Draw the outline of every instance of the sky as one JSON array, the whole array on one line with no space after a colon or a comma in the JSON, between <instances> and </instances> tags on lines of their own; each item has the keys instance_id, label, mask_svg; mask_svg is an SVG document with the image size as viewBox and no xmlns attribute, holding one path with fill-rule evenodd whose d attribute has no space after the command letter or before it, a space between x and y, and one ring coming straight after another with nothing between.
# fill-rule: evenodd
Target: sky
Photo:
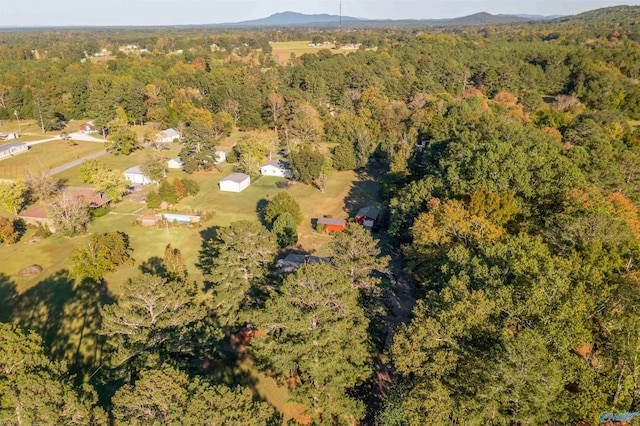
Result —
<instances>
[{"instance_id":1,"label":"sky","mask_svg":"<svg viewBox=\"0 0 640 426\"><path fill-rule=\"evenodd\" d=\"M291 11L309 14L320 13L339 14L340 0L261 0L43 0L0 0L0 27L66 26L171 25L187 25L236 22L262 18L278 12ZM342 0L342 15L360 18L377 19L434 19L458 17L480 12L500 14L570 15L593 9L621 4L640 5L640 0L437 0Z\"/></svg>"}]
</instances>

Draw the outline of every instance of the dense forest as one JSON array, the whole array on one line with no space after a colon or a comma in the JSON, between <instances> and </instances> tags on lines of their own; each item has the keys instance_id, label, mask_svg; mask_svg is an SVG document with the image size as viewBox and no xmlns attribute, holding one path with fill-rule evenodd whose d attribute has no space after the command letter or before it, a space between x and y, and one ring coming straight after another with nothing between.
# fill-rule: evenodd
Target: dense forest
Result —
<instances>
[{"instance_id":1,"label":"dense forest","mask_svg":"<svg viewBox=\"0 0 640 426\"><path fill-rule=\"evenodd\" d=\"M111 140L127 140L128 126L148 122L180 129L185 135L182 155L193 172L208 165L200 153L235 128L277 134L277 149L288 150L296 179L322 188L331 171L381 169L380 192L387 218L383 231L371 233L352 223L329 242L330 262L305 265L289 275L273 272L280 241L258 222L235 222L202 243L199 259L186 260L177 249L168 246L164 258L147 262L142 274L122 284L122 296L103 305L94 294L102 273L78 271L78 289L100 309L100 332L109 354L101 370L83 378L47 352L41 336L8 321L0 326L0 424L280 424L282 417L268 402L258 399L248 386L236 386L215 374L216 366L230 361L229 346L240 330L255 337L245 346L257 368L289 385L292 399L306 409L306 423L338 425L510 424L598 424L599 412L640 412L640 218L640 7L616 7L550 21L484 26L429 28L405 27L336 31L255 31L203 29L137 29L0 31L0 120L33 119L49 130L62 130L69 119L90 119ZM390 260L376 243L383 234L417 298L410 321L395 328L391 345L385 350L387 310L394 281L383 274ZM313 39L314 43L360 44L351 54L337 54L329 48L292 57L283 65L273 59L272 42ZM386 357L393 373L381 396L371 396L378 360ZM131 256L123 238L114 233L95 239L94 246L116 247L122 264ZM284 197L267 219L297 221L296 205ZM261 142L248 139L232 153L242 163ZM207 279L206 287L187 276L185 262L195 263ZM125 154L137 148L134 136L129 147L110 145ZM134 51L118 51L121 45L135 45Z\"/></svg>"}]
</instances>

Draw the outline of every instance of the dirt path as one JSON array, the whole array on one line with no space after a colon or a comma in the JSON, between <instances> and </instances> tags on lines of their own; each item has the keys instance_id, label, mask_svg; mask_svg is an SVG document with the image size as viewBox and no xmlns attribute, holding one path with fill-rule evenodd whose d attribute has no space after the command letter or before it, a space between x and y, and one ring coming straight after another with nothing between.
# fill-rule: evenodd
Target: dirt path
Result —
<instances>
[{"instance_id":1,"label":"dirt path","mask_svg":"<svg viewBox=\"0 0 640 426\"><path fill-rule=\"evenodd\" d=\"M50 176L57 174L74 167L82 163L83 161L93 159L107 154L107 150L102 150L97 152L75 160L57 167L50 169L46 174Z\"/></svg>"}]
</instances>

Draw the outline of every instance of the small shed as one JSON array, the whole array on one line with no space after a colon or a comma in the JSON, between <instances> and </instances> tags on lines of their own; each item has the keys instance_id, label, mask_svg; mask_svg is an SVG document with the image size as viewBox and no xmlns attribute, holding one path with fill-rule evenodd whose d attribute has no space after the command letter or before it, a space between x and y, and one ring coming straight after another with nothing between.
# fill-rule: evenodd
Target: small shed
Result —
<instances>
[{"instance_id":1,"label":"small shed","mask_svg":"<svg viewBox=\"0 0 640 426\"><path fill-rule=\"evenodd\" d=\"M28 147L26 144L19 142L14 142L0 146L0 159L13 156L20 153L28 151Z\"/></svg>"},{"instance_id":2,"label":"small shed","mask_svg":"<svg viewBox=\"0 0 640 426\"><path fill-rule=\"evenodd\" d=\"M365 228L370 229L374 226L379 216L379 209L369 206L360 209L356 215L355 220L357 223L362 224Z\"/></svg>"},{"instance_id":3,"label":"small shed","mask_svg":"<svg viewBox=\"0 0 640 426\"><path fill-rule=\"evenodd\" d=\"M219 186L221 191L234 192L240 192L245 189L250 185L250 176L246 174L242 173L233 173L220 181Z\"/></svg>"},{"instance_id":4,"label":"small shed","mask_svg":"<svg viewBox=\"0 0 640 426\"><path fill-rule=\"evenodd\" d=\"M179 157L174 157L176 158L169 159L167 162L167 167L170 169L182 169L184 164L183 163L182 159Z\"/></svg>"},{"instance_id":5,"label":"small shed","mask_svg":"<svg viewBox=\"0 0 640 426\"><path fill-rule=\"evenodd\" d=\"M280 273L291 273L295 271L304 264L322 263L326 263L330 262L331 258L326 258L304 254L290 253L283 259L278 260L276 264Z\"/></svg>"},{"instance_id":6,"label":"small shed","mask_svg":"<svg viewBox=\"0 0 640 426\"><path fill-rule=\"evenodd\" d=\"M175 140L179 140L181 136L179 132L172 128L171 128L160 131L156 135L156 141L160 143L169 143L174 141Z\"/></svg>"},{"instance_id":7,"label":"small shed","mask_svg":"<svg viewBox=\"0 0 640 426\"><path fill-rule=\"evenodd\" d=\"M79 126L79 130L86 133L94 133L96 132L96 128L94 122L92 121L88 121L84 123L83 123Z\"/></svg>"},{"instance_id":8,"label":"small shed","mask_svg":"<svg viewBox=\"0 0 640 426\"><path fill-rule=\"evenodd\" d=\"M141 224L142 226L146 227L150 227L156 225L161 220L161 216L159 215L142 215L137 218L137 219Z\"/></svg>"},{"instance_id":9,"label":"small shed","mask_svg":"<svg viewBox=\"0 0 640 426\"><path fill-rule=\"evenodd\" d=\"M124 171L125 178L133 184L147 185L156 182L144 174L139 166L134 166Z\"/></svg>"},{"instance_id":10,"label":"small shed","mask_svg":"<svg viewBox=\"0 0 640 426\"><path fill-rule=\"evenodd\" d=\"M266 176L274 176L281 177L290 178L292 174L290 167L288 163L279 159L275 160L272 160L261 166L261 175Z\"/></svg>"},{"instance_id":11,"label":"small shed","mask_svg":"<svg viewBox=\"0 0 640 426\"><path fill-rule=\"evenodd\" d=\"M335 231L340 232L344 230L346 226L346 219L337 219L322 217L317 220L317 225L323 226L323 232L329 233Z\"/></svg>"}]
</instances>

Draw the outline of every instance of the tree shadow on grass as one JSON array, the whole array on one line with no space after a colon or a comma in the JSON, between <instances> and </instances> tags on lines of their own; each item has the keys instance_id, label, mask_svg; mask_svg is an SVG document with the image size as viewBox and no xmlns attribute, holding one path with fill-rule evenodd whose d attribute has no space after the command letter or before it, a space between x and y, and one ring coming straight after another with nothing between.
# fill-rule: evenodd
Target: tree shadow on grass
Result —
<instances>
[{"instance_id":1,"label":"tree shadow on grass","mask_svg":"<svg viewBox=\"0 0 640 426\"><path fill-rule=\"evenodd\" d=\"M113 303L113 298L102 281L98 283L88 280L78 283L63 269L41 281L33 287L15 298L16 302L11 317L12 321L24 328L34 330L42 337L44 345L48 348L53 358L66 360L70 365L70 370L78 375L79 380L88 377L100 363L104 338L97 333L101 325L100 307L104 304Z\"/></svg>"},{"instance_id":2,"label":"tree shadow on grass","mask_svg":"<svg viewBox=\"0 0 640 426\"><path fill-rule=\"evenodd\" d=\"M10 277L0 272L0 322L9 322L11 319L11 314L15 305L15 300L17 296L16 285L11 279Z\"/></svg>"},{"instance_id":3,"label":"tree shadow on grass","mask_svg":"<svg viewBox=\"0 0 640 426\"><path fill-rule=\"evenodd\" d=\"M373 176L366 171L363 170L358 172L358 181L354 183L351 189L345 198L344 203L344 210L350 217L354 217L360 208L368 206L380 207L379 194L379 184Z\"/></svg>"},{"instance_id":4,"label":"tree shadow on grass","mask_svg":"<svg viewBox=\"0 0 640 426\"><path fill-rule=\"evenodd\" d=\"M269 203L269 200L262 198L257 202L256 207L256 212L260 222L263 226L269 229L271 225L267 222L265 218L266 214L266 210Z\"/></svg>"}]
</instances>

